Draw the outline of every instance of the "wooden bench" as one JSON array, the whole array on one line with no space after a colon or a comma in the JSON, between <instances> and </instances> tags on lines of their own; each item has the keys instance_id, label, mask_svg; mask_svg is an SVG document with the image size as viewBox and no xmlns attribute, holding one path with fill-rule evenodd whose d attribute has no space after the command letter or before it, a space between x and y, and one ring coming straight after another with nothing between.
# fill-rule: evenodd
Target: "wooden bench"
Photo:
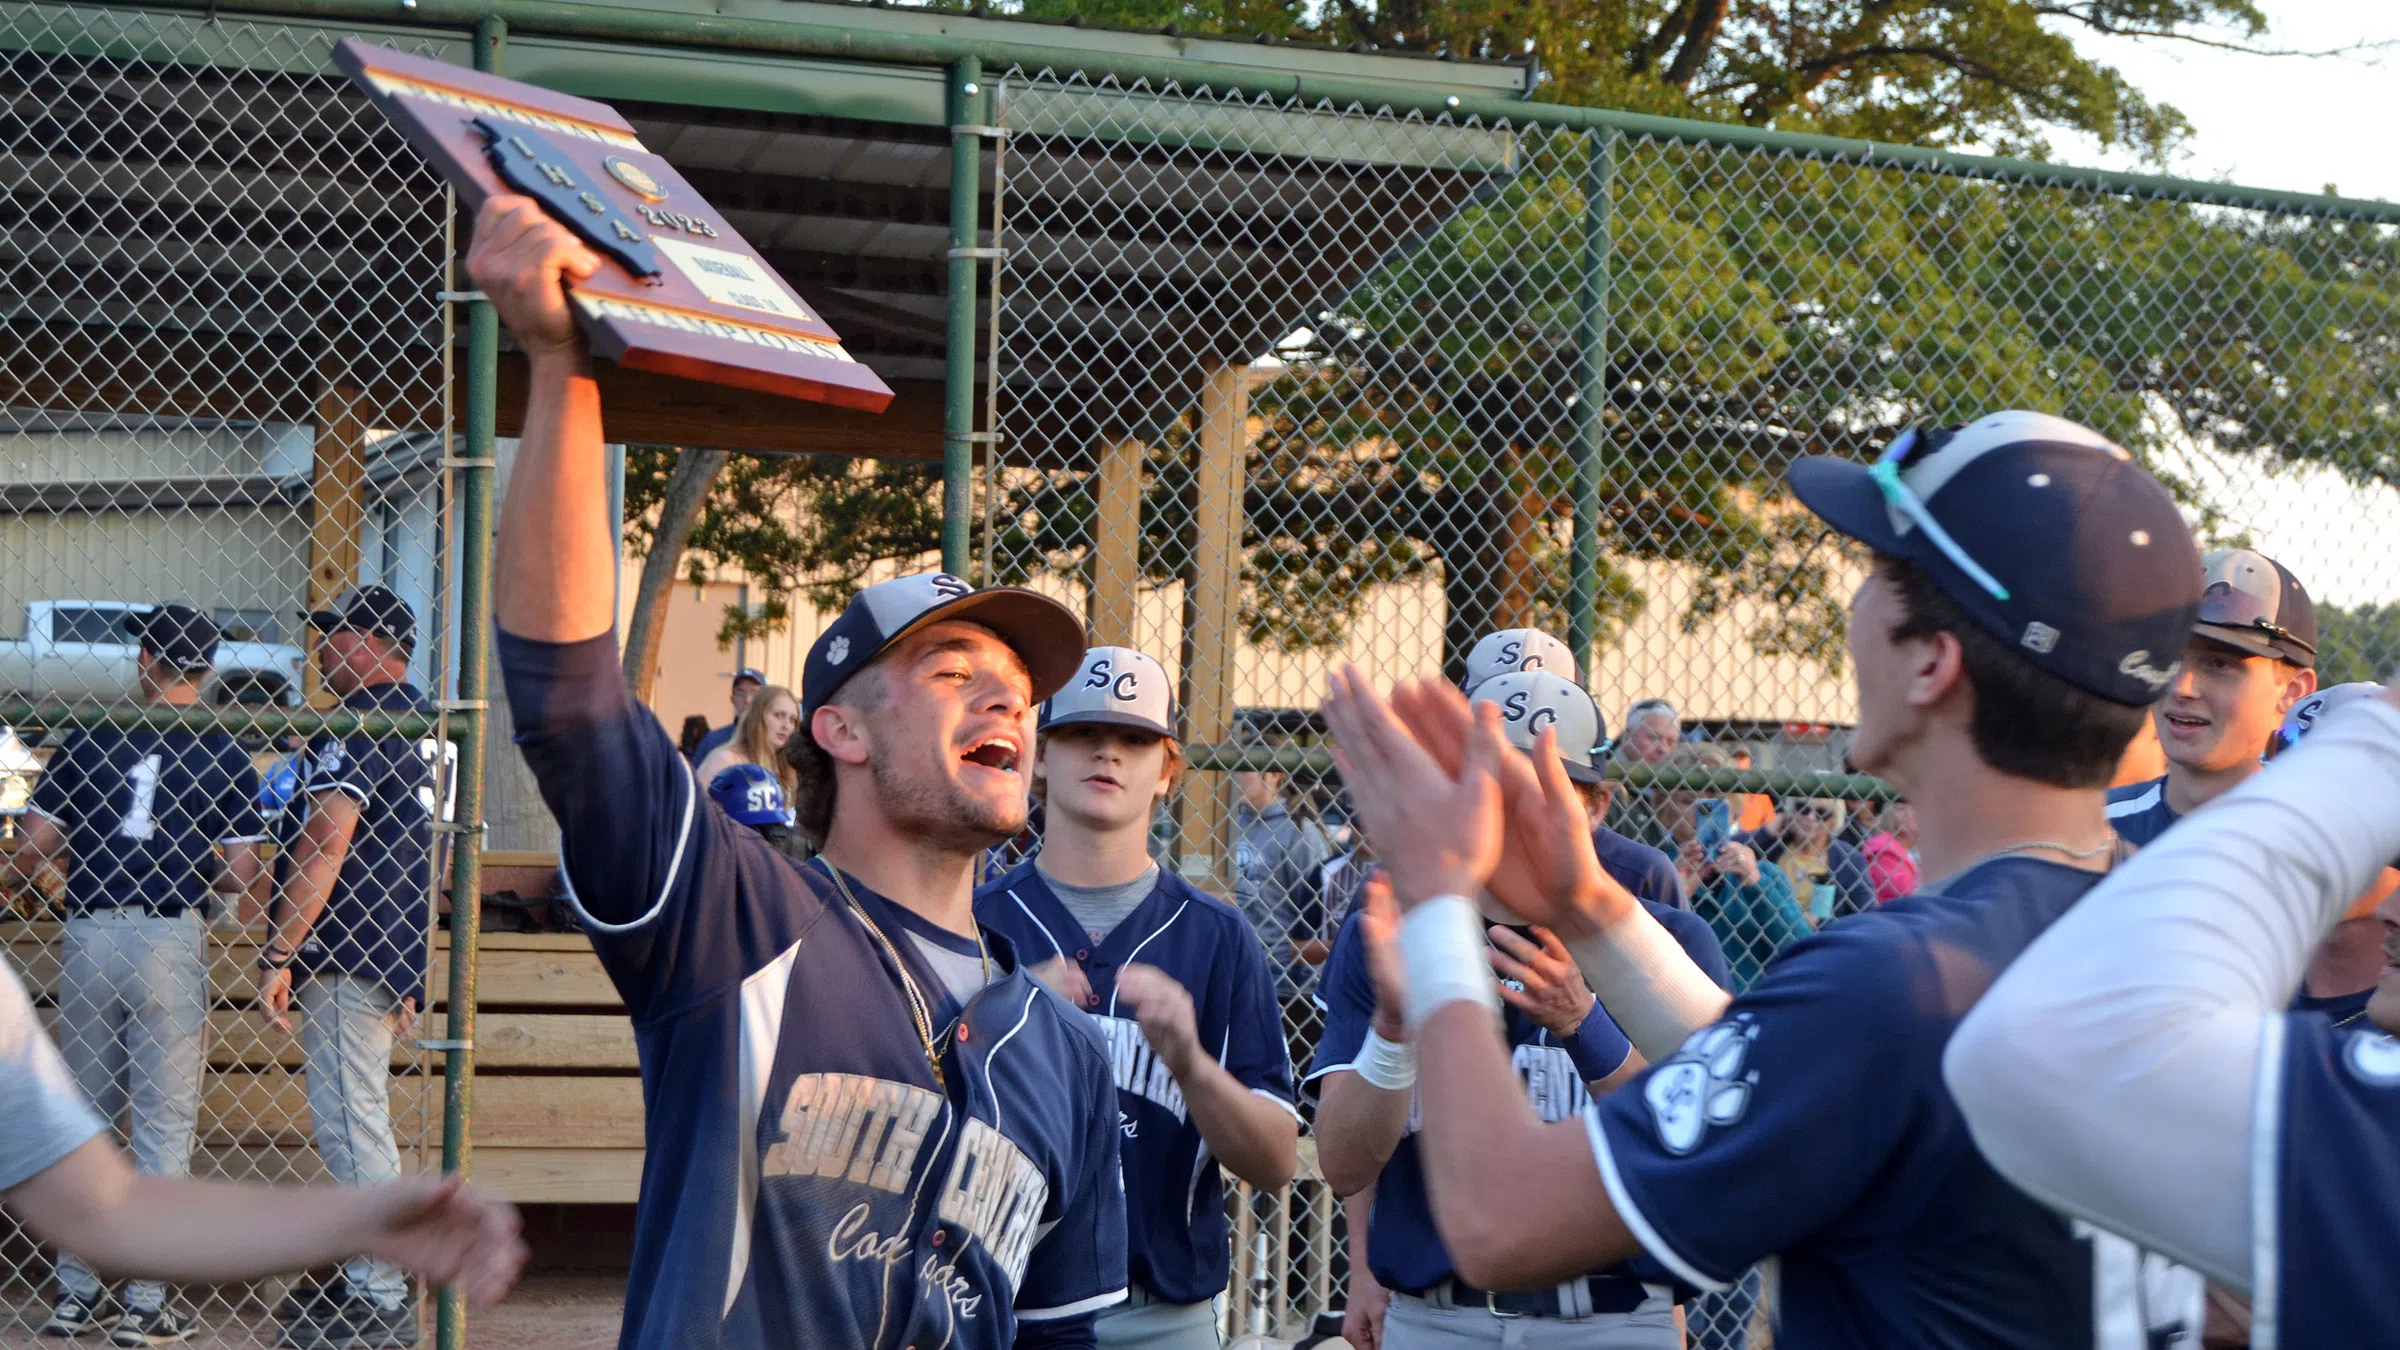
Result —
<instances>
[{"instance_id":1,"label":"wooden bench","mask_svg":"<svg viewBox=\"0 0 2400 1350\"><path fill-rule=\"evenodd\" d=\"M484 933L480 945L471 1175L519 1202L630 1203L636 1195L642 1156L641 1094L632 1028L609 981L582 935ZM274 1029L255 1011L257 936L219 929L212 934L213 1010L196 1171L275 1180L310 1180L324 1175L314 1152L295 1013L292 1034ZM418 1049L413 1040L394 1046L391 1094L395 1134L417 1167L438 1167L441 1152L442 1056ZM61 925L53 920L12 925L7 953L55 1032ZM436 933L428 989L434 1004L415 1037L440 1037L448 977L449 934Z\"/></svg>"}]
</instances>

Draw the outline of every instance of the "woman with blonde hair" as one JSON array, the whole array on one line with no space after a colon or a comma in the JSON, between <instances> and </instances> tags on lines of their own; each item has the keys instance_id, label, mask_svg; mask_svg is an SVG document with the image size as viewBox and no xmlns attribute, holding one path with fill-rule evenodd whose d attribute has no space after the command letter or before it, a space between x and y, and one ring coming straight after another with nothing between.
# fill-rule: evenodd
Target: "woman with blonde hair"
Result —
<instances>
[{"instance_id":1,"label":"woman with blonde hair","mask_svg":"<svg viewBox=\"0 0 2400 1350\"><path fill-rule=\"evenodd\" d=\"M730 739L710 752L694 774L704 791L724 769L742 764L758 765L774 774L788 798L797 789L797 776L780 751L800 724L799 703L793 692L786 687L769 685L759 690L736 722Z\"/></svg>"}]
</instances>

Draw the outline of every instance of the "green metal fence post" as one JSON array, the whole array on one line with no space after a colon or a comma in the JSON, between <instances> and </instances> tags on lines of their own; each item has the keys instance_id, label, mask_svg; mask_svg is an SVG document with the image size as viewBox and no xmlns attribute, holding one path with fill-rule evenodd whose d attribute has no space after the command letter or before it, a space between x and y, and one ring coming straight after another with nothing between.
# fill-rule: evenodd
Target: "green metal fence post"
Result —
<instances>
[{"instance_id":1,"label":"green metal fence post","mask_svg":"<svg viewBox=\"0 0 2400 1350\"><path fill-rule=\"evenodd\" d=\"M966 576L970 567L971 486L974 451L974 402L981 153L983 134L979 116L986 104L981 95L981 60L971 54L952 63L945 104L951 132L950 246L948 259L943 478L942 567L948 572Z\"/></svg>"},{"instance_id":2,"label":"green metal fence post","mask_svg":"<svg viewBox=\"0 0 2400 1350\"><path fill-rule=\"evenodd\" d=\"M496 471L494 467L499 323L491 304L479 299L468 303L468 351L464 380L465 464L459 471L459 498L453 542L460 599L456 648L459 658L452 726L459 753L455 819L464 829L454 837L447 1013L444 1041L443 1171L463 1175L470 1170L475 1009L480 911L480 876L489 648L489 567ZM437 1328L437 1350L465 1350L465 1304L455 1286L441 1289ZM474 69L497 74L504 68L506 21L488 16L477 23L474 44Z\"/></svg>"},{"instance_id":3,"label":"green metal fence post","mask_svg":"<svg viewBox=\"0 0 2400 1350\"><path fill-rule=\"evenodd\" d=\"M1597 594L1601 547L1601 463L1608 435L1604 414L1607 397L1610 257L1610 194L1616 131L1604 130L1587 134L1579 328L1582 362L1576 409L1568 645L1588 676L1592 663L1597 624Z\"/></svg>"}]
</instances>

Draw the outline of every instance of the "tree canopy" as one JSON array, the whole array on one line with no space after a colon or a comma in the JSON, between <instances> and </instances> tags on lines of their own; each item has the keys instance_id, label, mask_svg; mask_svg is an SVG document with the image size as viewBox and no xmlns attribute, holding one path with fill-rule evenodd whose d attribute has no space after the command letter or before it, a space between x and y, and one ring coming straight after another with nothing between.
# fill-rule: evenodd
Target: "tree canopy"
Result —
<instances>
[{"instance_id":1,"label":"tree canopy","mask_svg":"<svg viewBox=\"0 0 2400 1350\"><path fill-rule=\"evenodd\" d=\"M1692 627L1754 601L1753 650L1838 664L1841 610L1827 583L1835 557L1778 489L1782 471L1800 453L1863 454L1921 416L1953 421L2010 405L2057 411L2116 436L2172 479L2176 448L2332 467L2353 483L2400 483L2399 248L2389 230L1640 141L1612 146L1597 610L1604 637L1648 604L1627 560L1681 563L1698 581L1680 618ZM1448 653L1496 622L1565 627L1569 490L1583 370L1581 277L1595 136L1531 130L1517 170L1318 312L1294 314L1284 373L1257 393L1248 473L1244 626L1251 641L1291 649L1340 643L1374 584L1441 578L1449 611ZM2074 49L2079 32L2260 36L2264 22L2249 3L2107 0L2103 3L1681 3L1313 5L1026 1L1027 14L1345 39L1398 48L1539 56L1547 97L1873 137L2040 153L2060 130L2164 154L2182 123ZM737 460L693 533L692 555L837 603L880 561L921 556L939 546L938 476L929 465ZM991 507L993 581L1080 571L1091 563L1089 460L1006 471ZM1189 414L1148 439L1141 571L1156 586L1183 576L1193 536ZM638 519L664 490L666 460L637 457L626 505Z\"/></svg>"}]
</instances>

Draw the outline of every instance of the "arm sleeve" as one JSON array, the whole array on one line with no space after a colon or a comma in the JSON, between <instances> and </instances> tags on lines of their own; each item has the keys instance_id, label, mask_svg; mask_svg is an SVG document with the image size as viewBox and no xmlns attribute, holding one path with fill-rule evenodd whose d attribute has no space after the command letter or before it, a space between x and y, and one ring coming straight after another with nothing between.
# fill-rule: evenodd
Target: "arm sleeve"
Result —
<instances>
[{"instance_id":1,"label":"arm sleeve","mask_svg":"<svg viewBox=\"0 0 2400 1350\"><path fill-rule=\"evenodd\" d=\"M228 844L261 842L267 838L268 832L259 804L259 783L257 773L248 755L229 739L223 748L222 757L224 784L217 806L218 820L217 841Z\"/></svg>"},{"instance_id":2,"label":"arm sleeve","mask_svg":"<svg viewBox=\"0 0 2400 1350\"><path fill-rule=\"evenodd\" d=\"M82 732L76 732L52 757L38 780L29 802L29 809L49 819L64 831L75 817L73 800L84 779L82 754L87 741Z\"/></svg>"},{"instance_id":3,"label":"arm sleeve","mask_svg":"<svg viewBox=\"0 0 2400 1350\"><path fill-rule=\"evenodd\" d=\"M1366 969L1361 917L1355 914L1339 929L1318 986L1324 1013L1323 1029L1306 1077L1312 1082L1334 1071L1346 1069L1355 1061L1373 1021L1375 998L1371 979Z\"/></svg>"},{"instance_id":4,"label":"arm sleeve","mask_svg":"<svg viewBox=\"0 0 2400 1350\"><path fill-rule=\"evenodd\" d=\"M373 741L364 739L347 740L327 737L313 744L307 757L302 784L302 793L311 795L330 790L340 791L356 800L363 806L371 805L377 747Z\"/></svg>"},{"instance_id":5,"label":"arm sleeve","mask_svg":"<svg viewBox=\"0 0 2400 1350\"><path fill-rule=\"evenodd\" d=\"M1980 1148L1998 1170L2033 1195L2243 1289L2252 1282L2254 1161L2275 1148L2263 1083L2281 1083L2282 1065L2261 1047L2281 1041L2282 1015L2324 930L2400 850L2400 709L2366 699L2327 718L2303 744L2141 851L2032 944L1966 1018L1948 1048L1945 1074Z\"/></svg>"},{"instance_id":6,"label":"arm sleeve","mask_svg":"<svg viewBox=\"0 0 2400 1350\"><path fill-rule=\"evenodd\" d=\"M101 1118L79 1093L57 1049L43 1029L12 965L0 962L0 1192L14 1188L49 1168L106 1128Z\"/></svg>"},{"instance_id":7,"label":"arm sleeve","mask_svg":"<svg viewBox=\"0 0 2400 1350\"><path fill-rule=\"evenodd\" d=\"M1687 910L1671 909L1663 905L1647 906L1652 917L1665 927L1695 965L1721 990L1731 991L1731 977L1724 953L1714 931L1705 920Z\"/></svg>"},{"instance_id":8,"label":"arm sleeve","mask_svg":"<svg viewBox=\"0 0 2400 1350\"><path fill-rule=\"evenodd\" d=\"M1077 1167L1050 1228L1031 1251L1015 1303L1021 1343L1027 1325L1087 1318L1126 1298L1128 1249L1124 1194L1120 1160L1117 1097L1107 1062L1096 1048L1087 1059L1083 1137L1073 1155Z\"/></svg>"},{"instance_id":9,"label":"arm sleeve","mask_svg":"<svg viewBox=\"0 0 2400 1350\"><path fill-rule=\"evenodd\" d=\"M1282 1029L1281 1015L1273 994L1273 980L1262 951L1243 924L1228 945L1234 970L1229 989L1228 1020L1220 1063L1237 1081L1254 1092L1273 1099L1297 1115L1292 1069Z\"/></svg>"},{"instance_id":10,"label":"arm sleeve","mask_svg":"<svg viewBox=\"0 0 2400 1350\"><path fill-rule=\"evenodd\" d=\"M1771 970L1719 1020L1628 1085L1587 1107L1587 1133L1613 1206L1641 1245L1681 1282L1706 1291L1727 1288L1754 1263L1828 1227L1883 1171L1937 1066L1939 1044L1920 1032L1927 1020L1907 1006L1907 977L1893 945L1835 941L1830 934Z\"/></svg>"}]
</instances>

